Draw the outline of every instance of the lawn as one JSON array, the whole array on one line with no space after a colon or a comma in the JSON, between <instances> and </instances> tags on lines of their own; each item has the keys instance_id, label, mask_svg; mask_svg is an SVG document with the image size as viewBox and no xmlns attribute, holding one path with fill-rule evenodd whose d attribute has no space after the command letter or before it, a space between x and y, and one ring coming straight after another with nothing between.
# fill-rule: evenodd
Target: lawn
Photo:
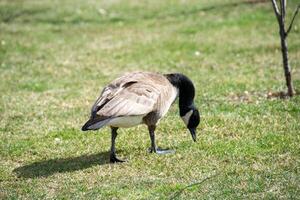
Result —
<instances>
[{"instance_id":1,"label":"lawn","mask_svg":"<svg viewBox=\"0 0 300 200\"><path fill-rule=\"evenodd\" d=\"M56 0L0 0L0 195L0 199L259 199L300 199L300 95L290 99L276 98L271 94L286 90L283 74L278 27L270 1L255 3L247 1L171 0L138 1ZM180 72L190 77L196 85L196 104L201 113L201 122L198 131L198 141L194 143L178 114L178 104L173 105L165 118L160 122L155 137L159 147L175 149L174 154L158 155L146 152L151 143L147 129L144 125L128 129L120 129L116 145L118 157L128 161L121 164L109 164L110 128L92 132L83 132L79 129L89 117L91 107L103 87L113 79L124 73L137 70L154 71L163 73ZM295 89L300 92L300 16L298 16L288 39L290 61ZM288 1L288 17L289 22L297 1Z\"/></svg>"}]
</instances>

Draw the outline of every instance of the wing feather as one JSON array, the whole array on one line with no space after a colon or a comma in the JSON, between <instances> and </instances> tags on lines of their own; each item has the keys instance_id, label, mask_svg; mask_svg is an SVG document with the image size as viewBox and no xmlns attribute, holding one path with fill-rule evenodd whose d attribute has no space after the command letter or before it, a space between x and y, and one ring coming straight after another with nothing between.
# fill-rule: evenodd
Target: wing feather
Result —
<instances>
[{"instance_id":1,"label":"wing feather","mask_svg":"<svg viewBox=\"0 0 300 200\"><path fill-rule=\"evenodd\" d=\"M113 117L124 116L141 115L145 115L152 111L156 103L159 96L158 91L154 88L146 84L133 84L125 88L124 88L107 103L103 107L103 108L98 111L97 114L103 116L109 116Z\"/></svg>"},{"instance_id":2,"label":"wing feather","mask_svg":"<svg viewBox=\"0 0 300 200\"><path fill-rule=\"evenodd\" d=\"M92 116L114 117L123 116L141 115L145 115L152 111L157 103L162 91L161 88L164 88L166 85L166 80L160 75L151 73L143 72L137 72L129 74L119 77L110 84L103 89L100 96L96 101L92 108Z\"/></svg>"}]
</instances>

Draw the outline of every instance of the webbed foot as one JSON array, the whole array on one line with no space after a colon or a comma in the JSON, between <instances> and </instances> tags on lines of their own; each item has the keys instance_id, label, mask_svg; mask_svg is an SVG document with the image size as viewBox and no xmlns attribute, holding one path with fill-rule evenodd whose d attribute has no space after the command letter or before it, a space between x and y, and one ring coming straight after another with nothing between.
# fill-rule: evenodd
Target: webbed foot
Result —
<instances>
[{"instance_id":1,"label":"webbed foot","mask_svg":"<svg viewBox=\"0 0 300 200\"><path fill-rule=\"evenodd\" d=\"M149 147L151 148L148 149L149 153L156 153L156 148Z\"/></svg>"},{"instance_id":2,"label":"webbed foot","mask_svg":"<svg viewBox=\"0 0 300 200\"><path fill-rule=\"evenodd\" d=\"M110 157L110 162L113 163L121 162L125 162L125 161L118 159L115 154L111 154Z\"/></svg>"},{"instance_id":3,"label":"webbed foot","mask_svg":"<svg viewBox=\"0 0 300 200\"><path fill-rule=\"evenodd\" d=\"M152 153L156 153L161 155L162 154L166 154L175 153L175 150L170 149L166 148L168 149L164 149L157 147L159 148L154 149L156 148L152 149L154 148L149 148L149 152Z\"/></svg>"}]
</instances>

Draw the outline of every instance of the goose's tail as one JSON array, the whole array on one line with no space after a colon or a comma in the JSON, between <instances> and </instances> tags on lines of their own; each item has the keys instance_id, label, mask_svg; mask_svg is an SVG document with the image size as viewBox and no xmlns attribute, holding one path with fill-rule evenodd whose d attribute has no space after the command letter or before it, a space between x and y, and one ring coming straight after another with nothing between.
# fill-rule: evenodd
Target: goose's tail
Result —
<instances>
[{"instance_id":1,"label":"goose's tail","mask_svg":"<svg viewBox=\"0 0 300 200\"><path fill-rule=\"evenodd\" d=\"M81 130L84 131L93 130L97 130L101 128L107 124L111 119L110 118L106 118L102 119L104 118L94 117L96 118L91 118L82 126Z\"/></svg>"}]
</instances>

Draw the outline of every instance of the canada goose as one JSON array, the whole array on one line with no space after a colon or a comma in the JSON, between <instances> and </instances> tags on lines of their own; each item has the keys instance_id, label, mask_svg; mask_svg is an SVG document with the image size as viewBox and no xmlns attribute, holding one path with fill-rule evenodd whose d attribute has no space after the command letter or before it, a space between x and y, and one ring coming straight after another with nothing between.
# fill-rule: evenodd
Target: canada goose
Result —
<instances>
[{"instance_id":1,"label":"canada goose","mask_svg":"<svg viewBox=\"0 0 300 200\"><path fill-rule=\"evenodd\" d=\"M183 74L178 73L161 75L163 74L147 72L134 72L122 76L116 79L104 88L101 94L92 107L90 119L86 122L82 128L82 131L101 129L104 126L111 126L111 145L110 162L124 162L116 157L115 150L115 140L117 136L117 131L119 127L131 127L143 123L148 126L151 142L150 152L156 152L157 150L155 142L155 133L156 125L159 121L167 112L171 105L179 95L179 104L180 116L189 130L194 141L196 141L196 128L199 124L200 120L200 116L198 111L194 104L195 89L191 80Z\"/></svg>"}]
</instances>

